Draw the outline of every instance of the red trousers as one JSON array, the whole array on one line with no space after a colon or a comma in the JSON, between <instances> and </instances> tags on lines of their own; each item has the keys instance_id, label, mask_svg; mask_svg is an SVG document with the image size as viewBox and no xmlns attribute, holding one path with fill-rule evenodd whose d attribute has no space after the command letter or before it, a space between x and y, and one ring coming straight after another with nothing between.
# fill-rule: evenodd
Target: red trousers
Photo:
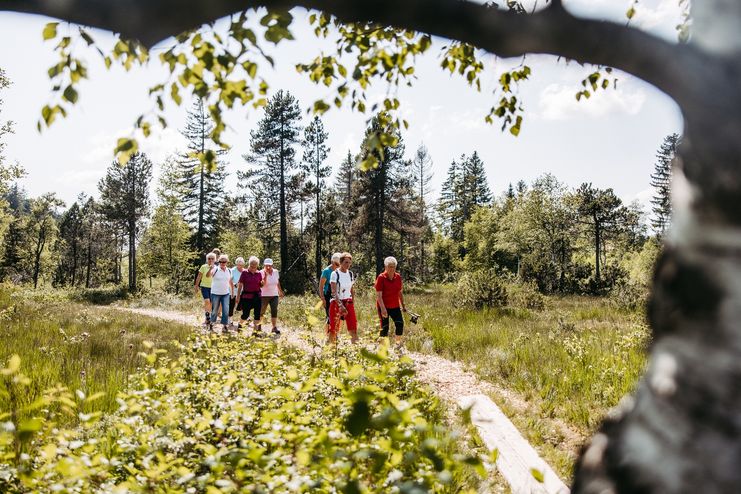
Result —
<instances>
[{"instance_id":1,"label":"red trousers","mask_svg":"<svg viewBox=\"0 0 741 494\"><path fill-rule=\"evenodd\" d=\"M329 331L331 334L336 335L339 328L340 321L344 318L348 332L355 334L357 331L357 320L352 299L348 299L342 300L342 304L348 312L343 316L335 299L332 299L330 303L329 312L329 320L330 324Z\"/></svg>"}]
</instances>

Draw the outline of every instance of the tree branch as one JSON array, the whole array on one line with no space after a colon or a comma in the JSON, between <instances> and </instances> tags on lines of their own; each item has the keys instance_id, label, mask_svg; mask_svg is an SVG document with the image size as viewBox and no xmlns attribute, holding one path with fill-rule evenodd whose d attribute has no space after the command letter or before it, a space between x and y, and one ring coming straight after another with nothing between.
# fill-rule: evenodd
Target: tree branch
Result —
<instances>
[{"instance_id":1,"label":"tree branch","mask_svg":"<svg viewBox=\"0 0 741 494\"><path fill-rule=\"evenodd\" d=\"M727 94L736 94L728 88L726 65L689 45L674 44L637 29L616 23L578 18L567 12L557 0L541 11L528 15L501 10L467 0L366 0L357 2L345 0L182 0L6 0L0 9L45 15L121 33L124 37L137 39L148 46L169 37L250 7L284 8L301 7L320 10L333 15L344 22L373 22L417 31L468 43L502 57L513 57L531 53L561 56L583 63L611 66L637 76L669 94L683 106L690 104L712 105L712 95L722 90Z\"/></svg>"}]
</instances>

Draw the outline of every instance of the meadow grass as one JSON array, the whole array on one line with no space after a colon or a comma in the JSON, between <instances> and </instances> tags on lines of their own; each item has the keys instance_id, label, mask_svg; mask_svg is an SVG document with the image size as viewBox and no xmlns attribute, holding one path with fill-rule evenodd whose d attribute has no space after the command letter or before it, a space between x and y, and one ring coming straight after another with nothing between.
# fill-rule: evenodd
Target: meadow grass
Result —
<instances>
[{"instance_id":1,"label":"meadow grass","mask_svg":"<svg viewBox=\"0 0 741 494\"><path fill-rule=\"evenodd\" d=\"M649 332L641 312L616 309L607 298L580 296L549 296L540 311L514 306L473 311L460 306L454 286L436 285L406 289L407 308L422 315L418 326L406 321L406 347L414 352L433 353L468 364L480 378L516 395L527 403L526 409L508 402L505 394L493 397L528 439L563 477L569 477L580 440L567 439L557 424L564 424L581 438L587 437L596 427L607 411L619 402L620 398L632 391L645 366ZM361 289L357 295L356 308L361 333L370 339L379 332L372 289ZM287 297L282 306L282 317L288 325L301 325L305 318L305 308L316 304L318 297Z\"/></svg>"},{"instance_id":2,"label":"meadow grass","mask_svg":"<svg viewBox=\"0 0 741 494\"><path fill-rule=\"evenodd\" d=\"M5 364L14 353L21 357L22 371L31 381L19 405L26 405L38 398L45 389L58 385L90 395L102 391L105 396L88 406L98 411L113 411L117 406L115 399L118 392L126 388L129 376L141 366L142 361L137 355L145 349L144 341L150 341L156 346L176 355L177 347L173 341L183 342L192 332L192 328L126 313L106 306L92 306L71 302L64 291L34 291L2 286L0 290L0 339L3 343L0 349L0 363ZM0 410L7 407L7 395L0 393Z\"/></svg>"}]
</instances>

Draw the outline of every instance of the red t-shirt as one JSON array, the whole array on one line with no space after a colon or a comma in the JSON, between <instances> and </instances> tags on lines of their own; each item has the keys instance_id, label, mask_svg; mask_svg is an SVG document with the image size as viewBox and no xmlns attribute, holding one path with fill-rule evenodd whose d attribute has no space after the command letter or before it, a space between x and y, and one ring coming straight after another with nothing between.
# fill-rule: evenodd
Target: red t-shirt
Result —
<instances>
[{"instance_id":1,"label":"red t-shirt","mask_svg":"<svg viewBox=\"0 0 741 494\"><path fill-rule=\"evenodd\" d=\"M242 299L253 299L261 290L260 283L262 279L262 274L258 271L253 273L246 269L242 271L238 282L243 284Z\"/></svg>"},{"instance_id":2,"label":"red t-shirt","mask_svg":"<svg viewBox=\"0 0 741 494\"><path fill-rule=\"evenodd\" d=\"M400 303L399 296L402 289L402 281L401 276L397 271L391 281L384 271L377 278L374 287L377 292L382 292L382 298L384 305L387 309L400 308Z\"/></svg>"}]
</instances>

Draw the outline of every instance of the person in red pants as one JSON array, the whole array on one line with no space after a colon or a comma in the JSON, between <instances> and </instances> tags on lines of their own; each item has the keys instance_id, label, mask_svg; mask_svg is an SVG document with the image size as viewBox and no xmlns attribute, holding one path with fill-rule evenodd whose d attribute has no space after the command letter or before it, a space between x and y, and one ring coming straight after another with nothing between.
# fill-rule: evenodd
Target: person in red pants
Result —
<instances>
[{"instance_id":1,"label":"person in red pants","mask_svg":"<svg viewBox=\"0 0 741 494\"><path fill-rule=\"evenodd\" d=\"M380 338L389 337L390 319L394 320L395 336L395 343L400 346L404 328L404 321L402 313L406 311L402 289L402 279L400 274L396 272L397 264L397 260L393 257L389 256L384 261L385 270L379 274L374 285L376 292L377 309L380 321Z\"/></svg>"},{"instance_id":2,"label":"person in red pants","mask_svg":"<svg viewBox=\"0 0 741 494\"><path fill-rule=\"evenodd\" d=\"M349 269L352 263L352 257L350 253L343 253L340 257L340 265L332 274L330 278L330 287L332 297L330 305L329 315L330 323L328 334L328 339L330 343L336 343L338 329L341 321L344 320L353 343L358 343L357 328L357 320L353 302L354 294L354 285L355 276Z\"/></svg>"}]
</instances>

